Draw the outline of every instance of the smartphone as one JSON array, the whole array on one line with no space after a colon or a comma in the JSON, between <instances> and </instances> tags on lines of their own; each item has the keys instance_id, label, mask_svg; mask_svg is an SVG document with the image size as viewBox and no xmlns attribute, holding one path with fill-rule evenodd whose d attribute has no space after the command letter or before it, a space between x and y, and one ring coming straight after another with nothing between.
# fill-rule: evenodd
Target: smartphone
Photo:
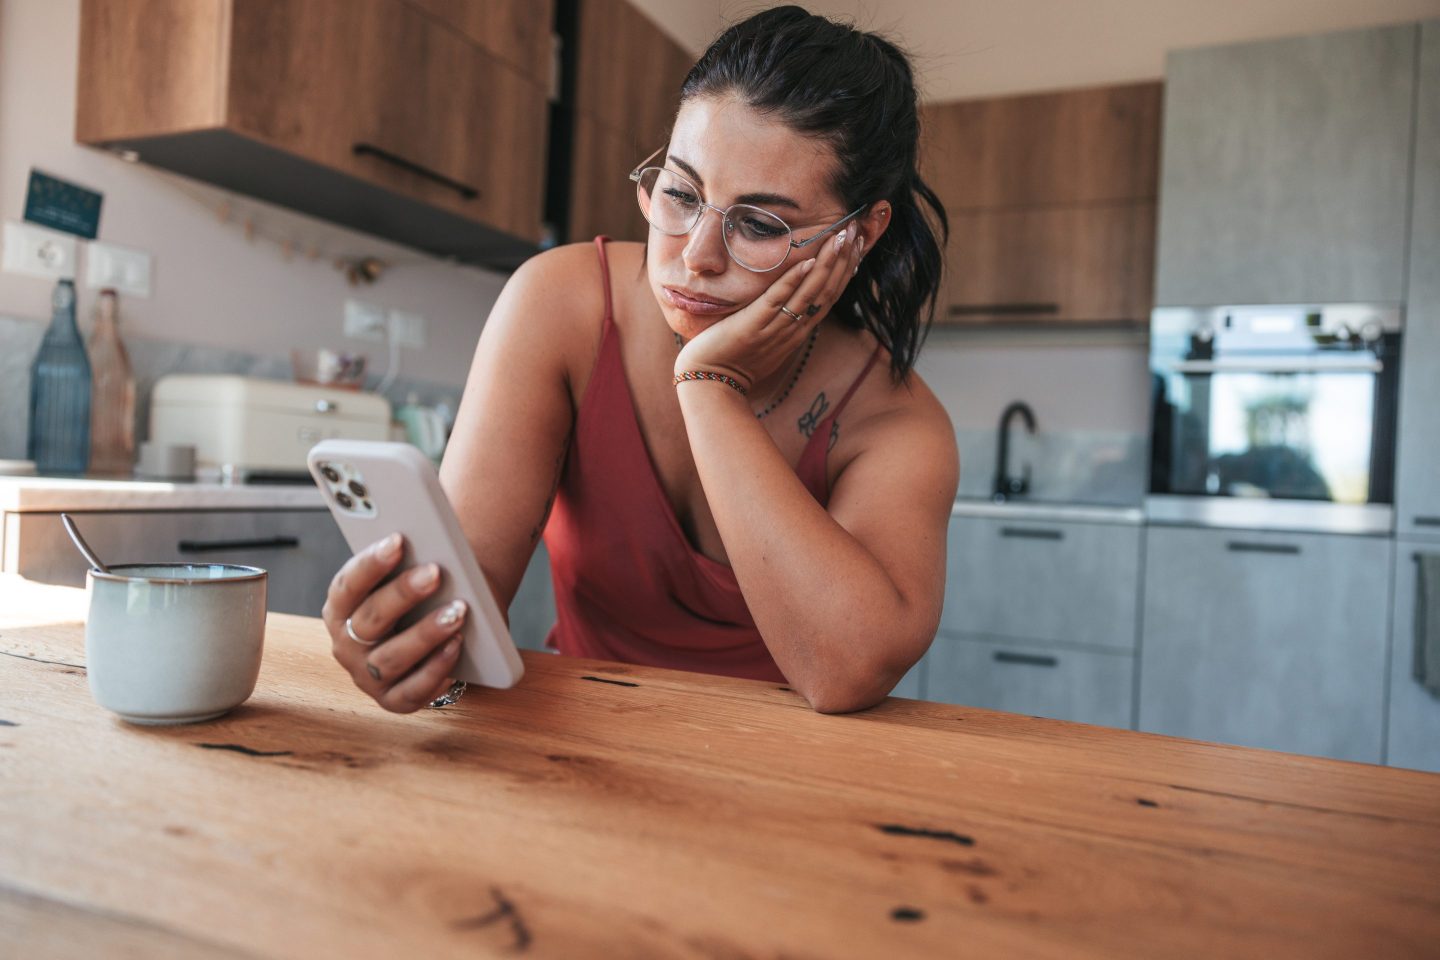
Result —
<instances>
[{"instance_id":1,"label":"smartphone","mask_svg":"<svg viewBox=\"0 0 1440 960\"><path fill-rule=\"evenodd\" d=\"M435 562L442 570L440 587L395 625L397 633L458 597L470 607L461 632L463 648L453 673L456 679L501 689L515 685L523 674L523 663L499 609L429 459L408 443L329 439L311 448L306 463L349 546L355 553L397 531L405 537L405 553L391 578L418 564Z\"/></svg>"}]
</instances>

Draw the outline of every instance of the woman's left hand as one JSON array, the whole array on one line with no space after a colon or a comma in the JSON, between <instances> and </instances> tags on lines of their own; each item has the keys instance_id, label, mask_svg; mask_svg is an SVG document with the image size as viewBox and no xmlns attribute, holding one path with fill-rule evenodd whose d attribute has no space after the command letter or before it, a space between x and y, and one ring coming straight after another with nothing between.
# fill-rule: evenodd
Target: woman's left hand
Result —
<instances>
[{"instance_id":1,"label":"woman's left hand","mask_svg":"<svg viewBox=\"0 0 1440 960\"><path fill-rule=\"evenodd\" d=\"M821 321L854 275L864 250L863 240L852 240L858 228L852 223L833 240L826 240L807 273L804 260L790 268L752 303L700 333L682 348L675 362L674 373L701 370L731 376L748 389L781 366ZM799 316L798 320L781 310L782 306Z\"/></svg>"}]
</instances>

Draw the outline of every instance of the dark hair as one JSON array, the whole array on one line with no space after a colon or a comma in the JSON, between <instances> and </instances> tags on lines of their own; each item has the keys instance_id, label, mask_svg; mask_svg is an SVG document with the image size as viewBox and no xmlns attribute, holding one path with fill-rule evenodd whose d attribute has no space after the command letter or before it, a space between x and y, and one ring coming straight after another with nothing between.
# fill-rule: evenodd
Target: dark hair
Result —
<instances>
[{"instance_id":1,"label":"dark hair","mask_svg":"<svg viewBox=\"0 0 1440 960\"><path fill-rule=\"evenodd\" d=\"M918 173L919 118L913 73L905 53L889 40L791 5L766 10L728 28L715 40L690 71L681 89L681 102L701 97L735 95L755 110L775 116L800 133L821 139L833 146L838 162L833 188L848 210L886 199L892 206L891 222L830 313L850 328L867 328L891 354L891 374L898 382L909 373L932 322L943 263L942 246L920 203L928 205L943 237L948 239L948 221L942 203Z\"/></svg>"}]
</instances>

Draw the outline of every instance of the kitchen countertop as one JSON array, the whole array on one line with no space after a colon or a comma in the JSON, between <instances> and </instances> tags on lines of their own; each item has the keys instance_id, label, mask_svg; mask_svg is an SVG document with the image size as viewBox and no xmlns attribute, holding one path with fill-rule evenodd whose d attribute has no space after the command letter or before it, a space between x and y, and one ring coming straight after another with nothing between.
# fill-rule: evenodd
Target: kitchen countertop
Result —
<instances>
[{"instance_id":1,"label":"kitchen countertop","mask_svg":"<svg viewBox=\"0 0 1440 960\"><path fill-rule=\"evenodd\" d=\"M1006 519L1063 522L1083 522L1140 525L1145 524L1145 512L1140 506L1124 507L1103 505L1012 500L999 504L989 500L957 499L952 506L952 516L967 516Z\"/></svg>"},{"instance_id":2,"label":"kitchen countertop","mask_svg":"<svg viewBox=\"0 0 1440 960\"><path fill-rule=\"evenodd\" d=\"M84 592L0 577L0 955L179 955L203 957L578 956L909 956L1106 957L1435 957L1440 936L1440 775L1332 761L895 698L851 716L816 715L786 686L526 652L527 677L512 691L474 690L455 707L400 717L382 712L337 670L319 620L271 614L260 681L252 700L218 721L181 727L130 727L92 703L84 676Z\"/></svg>"},{"instance_id":3,"label":"kitchen countertop","mask_svg":"<svg viewBox=\"0 0 1440 960\"><path fill-rule=\"evenodd\" d=\"M283 509L326 509L321 493L313 484L253 485L210 482L174 482L119 479L0 476L0 512L75 512L121 510Z\"/></svg>"}]
</instances>

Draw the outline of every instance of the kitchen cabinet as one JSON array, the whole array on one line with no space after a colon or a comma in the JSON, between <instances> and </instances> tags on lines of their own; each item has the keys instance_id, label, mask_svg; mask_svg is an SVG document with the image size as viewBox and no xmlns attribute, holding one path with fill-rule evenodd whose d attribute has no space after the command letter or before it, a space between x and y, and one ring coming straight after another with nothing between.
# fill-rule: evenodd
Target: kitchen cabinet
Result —
<instances>
[{"instance_id":1,"label":"kitchen cabinet","mask_svg":"<svg viewBox=\"0 0 1440 960\"><path fill-rule=\"evenodd\" d=\"M547 650L544 642L556 620L553 588L545 545L542 540L537 545L508 611L509 627L514 642L521 648L539 651Z\"/></svg>"},{"instance_id":2,"label":"kitchen cabinet","mask_svg":"<svg viewBox=\"0 0 1440 960\"><path fill-rule=\"evenodd\" d=\"M1405 245L1418 26L1404 25L1170 52L1166 66L1156 294L1158 305L1262 303L1392 302L1404 299Z\"/></svg>"},{"instance_id":3,"label":"kitchen cabinet","mask_svg":"<svg viewBox=\"0 0 1440 960\"><path fill-rule=\"evenodd\" d=\"M1408 280L1399 409L1396 490L1396 528L1399 535L1430 534L1440 536L1440 310L1440 19L1423 24L1421 36Z\"/></svg>"},{"instance_id":4,"label":"kitchen cabinet","mask_svg":"<svg viewBox=\"0 0 1440 960\"><path fill-rule=\"evenodd\" d=\"M1141 731L1375 763L1381 762L1391 563L1391 541L1376 537L1179 528L1151 525L1146 536L1138 721Z\"/></svg>"},{"instance_id":5,"label":"kitchen cabinet","mask_svg":"<svg viewBox=\"0 0 1440 960\"><path fill-rule=\"evenodd\" d=\"M926 105L922 111L922 173L947 210L951 227L943 288L937 304L937 322L966 324L1029 323L1142 326L1148 318L1151 302L1161 96L1160 83L1147 83Z\"/></svg>"},{"instance_id":6,"label":"kitchen cabinet","mask_svg":"<svg viewBox=\"0 0 1440 960\"><path fill-rule=\"evenodd\" d=\"M579 0L574 92L570 107L573 136L567 230L568 239L582 242L602 233L619 240L645 240L649 228L637 208L634 185L627 176L640 161L665 144L679 104L680 88L695 58L625 0Z\"/></svg>"},{"instance_id":7,"label":"kitchen cabinet","mask_svg":"<svg viewBox=\"0 0 1440 960\"><path fill-rule=\"evenodd\" d=\"M941 630L970 637L1077 644L1128 652L1135 649L1140 569L1141 528L1136 525L1064 522L960 516L950 519L947 544L947 585Z\"/></svg>"},{"instance_id":8,"label":"kitchen cabinet","mask_svg":"<svg viewBox=\"0 0 1440 960\"><path fill-rule=\"evenodd\" d=\"M1133 686L1135 658L1130 654L1085 650L1064 646L978 640L941 632L927 656L928 675L934 678L927 687L927 699L938 701L1127 729L1132 723Z\"/></svg>"},{"instance_id":9,"label":"kitchen cabinet","mask_svg":"<svg viewBox=\"0 0 1440 960\"><path fill-rule=\"evenodd\" d=\"M534 74L497 57L435 11L446 10L477 28L484 23L467 4L390 0L245 0L83 0L75 138L86 144L133 153L146 162L428 251L471 262L504 265L524 259L540 240L548 89Z\"/></svg>"},{"instance_id":10,"label":"kitchen cabinet","mask_svg":"<svg viewBox=\"0 0 1440 960\"><path fill-rule=\"evenodd\" d=\"M923 661L923 694L925 699L1126 728L1132 723L1141 533L1137 525L968 516L951 519L947 545L947 587L939 634Z\"/></svg>"},{"instance_id":11,"label":"kitchen cabinet","mask_svg":"<svg viewBox=\"0 0 1440 960\"><path fill-rule=\"evenodd\" d=\"M1440 772L1440 701L1415 679L1413 670L1417 633L1419 555L1440 555L1440 539L1401 539L1395 541L1394 571L1395 581L1389 672L1388 714L1385 762L1391 765ZM1440 615L1440 597L1427 599L1431 609Z\"/></svg>"},{"instance_id":12,"label":"kitchen cabinet","mask_svg":"<svg viewBox=\"0 0 1440 960\"><path fill-rule=\"evenodd\" d=\"M95 553L109 564L149 562L226 563L258 566L267 570L267 608L274 612L318 616L332 576L352 555L328 510L219 510L97 511L76 514L77 523ZM3 570L40 582L83 587L86 567L64 530L57 512L5 513Z\"/></svg>"},{"instance_id":13,"label":"kitchen cabinet","mask_svg":"<svg viewBox=\"0 0 1440 960\"><path fill-rule=\"evenodd\" d=\"M552 25L556 0L404 0L408 3L457 31L494 57L520 72L535 85L548 90L552 77Z\"/></svg>"}]
</instances>

